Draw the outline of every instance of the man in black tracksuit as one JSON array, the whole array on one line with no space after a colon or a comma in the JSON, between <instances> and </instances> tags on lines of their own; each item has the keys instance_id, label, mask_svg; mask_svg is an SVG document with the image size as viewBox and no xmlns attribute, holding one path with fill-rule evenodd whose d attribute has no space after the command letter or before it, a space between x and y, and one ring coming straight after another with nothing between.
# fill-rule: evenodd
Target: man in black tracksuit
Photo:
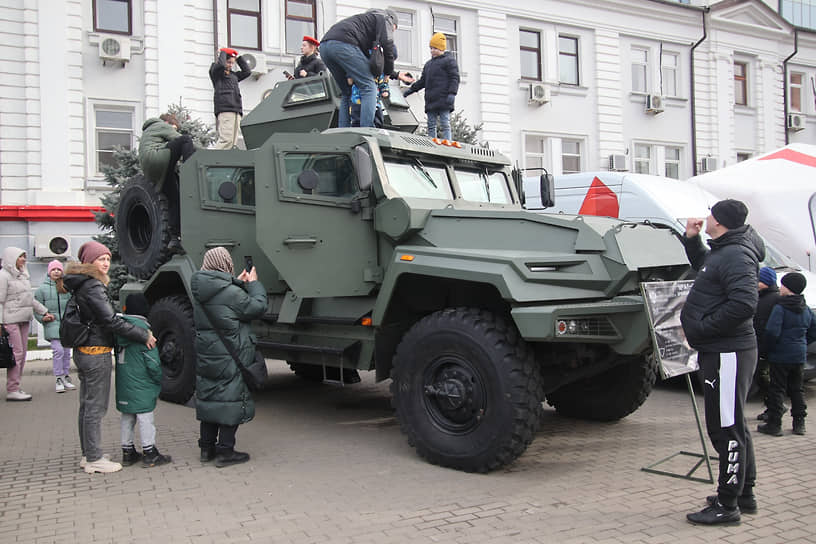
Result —
<instances>
[{"instance_id":1,"label":"man in black tracksuit","mask_svg":"<svg viewBox=\"0 0 816 544\"><path fill-rule=\"evenodd\" d=\"M681 321L688 343L698 351L698 361L704 376L705 415L708 434L719 457L718 494L707 498L708 506L701 511L686 516L694 524L723 524L740 522L740 511L753 514L757 509L753 492L756 476L753 444L744 416L744 405L757 362L757 344L752 321L757 303L757 278L758 264L765 256L764 244L751 226L744 223L748 210L741 201L723 200L714 205L706 221L706 232L710 237L710 252L703 245L700 236L703 219L689 219L683 241L689 261L698 274L681 313Z\"/></svg>"}]
</instances>

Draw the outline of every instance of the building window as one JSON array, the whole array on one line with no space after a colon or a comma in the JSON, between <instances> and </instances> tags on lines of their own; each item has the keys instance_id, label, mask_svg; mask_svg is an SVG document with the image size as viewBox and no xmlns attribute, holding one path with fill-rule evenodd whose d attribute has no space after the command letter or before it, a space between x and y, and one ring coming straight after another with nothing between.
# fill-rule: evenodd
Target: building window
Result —
<instances>
[{"instance_id":1,"label":"building window","mask_svg":"<svg viewBox=\"0 0 816 544\"><path fill-rule=\"evenodd\" d=\"M737 162L742 162L747 160L751 158L753 153L749 152L738 152L737 155Z\"/></svg>"},{"instance_id":2,"label":"building window","mask_svg":"<svg viewBox=\"0 0 816 544\"><path fill-rule=\"evenodd\" d=\"M541 81L541 58L540 33L536 31L526 30L519 30L520 54L520 71L522 79Z\"/></svg>"},{"instance_id":3,"label":"building window","mask_svg":"<svg viewBox=\"0 0 816 544\"><path fill-rule=\"evenodd\" d=\"M308 35L319 39L316 35L316 11L315 0L286 0L286 49L287 53L299 54L304 35Z\"/></svg>"},{"instance_id":4,"label":"building window","mask_svg":"<svg viewBox=\"0 0 816 544\"><path fill-rule=\"evenodd\" d=\"M228 30L228 40L230 47L257 50L261 50L261 21L260 0L228 0L227 8ZM289 5L294 0L287 0L287 25ZM302 37L302 33L298 38L298 47Z\"/></svg>"},{"instance_id":5,"label":"building window","mask_svg":"<svg viewBox=\"0 0 816 544\"><path fill-rule=\"evenodd\" d=\"M681 147L667 146L664 151L664 167L665 177L676 179L680 179L680 177Z\"/></svg>"},{"instance_id":6,"label":"building window","mask_svg":"<svg viewBox=\"0 0 816 544\"><path fill-rule=\"evenodd\" d=\"M679 62L679 55L675 53L663 53L661 57L661 80L662 86L661 93L666 96L670 96L674 97L679 96L678 76Z\"/></svg>"},{"instance_id":7,"label":"building window","mask_svg":"<svg viewBox=\"0 0 816 544\"><path fill-rule=\"evenodd\" d=\"M813 0L780 0L779 5L781 16L796 26L807 28L812 30L816 29L816 5Z\"/></svg>"},{"instance_id":8,"label":"building window","mask_svg":"<svg viewBox=\"0 0 816 544\"><path fill-rule=\"evenodd\" d=\"M134 140L134 108L98 105L94 107L95 152L96 162L94 171L101 176L103 166L118 167L113 155L116 147L120 147L126 150L132 149Z\"/></svg>"},{"instance_id":9,"label":"building window","mask_svg":"<svg viewBox=\"0 0 816 544\"><path fill-rule=\"evenodd\" d=\"M457 20L450 17L438 16L434 16L433 21L433 33L440 32L446 35L446 47L455 60L459 61L458 56L458 45Z\"/></svg>"},{"instance_id":10,"label":"building window","mask_svg":"<svg viewBox=\"0 0 816 544\"><path fill-rule=\"evenodd\" d=\"M132 34L132 13L130 0L94 0L94 30L98 32L105 32L121 34Z\"/></svg>"},{"instance_id":11,"label":"building window","mask_svg":"<svg viewBox=\"0 0 816 544\"><path fill-rule=\"evenodd\" d=\"M578 38L574 37L559 36L559 80L561 84L575 85L579 85L579 61Z\"/></svg>"},{"instance_id":12,"label":"building window","mask_svg":"<svg viewBox=\"0 0 816 544\"><path fill-rule=\"evenodd\" d=\"M791 73L789 81L789 110L795 112L802 112L803 88L804 75L801 73Z\"/></svg>"},{"instance_id":13,"label":"building window","mask_svg":"<svg viewBox=\"0 0 816 544\"><path fill-rule=\"evenodd\" d=\"M747 91L747 64L743 62L734 62L734 82L735 104L744 106L748 104Z\"/></svg>"},{"instance_id":14,"label":"building window","mask_svg":"<svg viewBox=\"0 0 816 544\"><path fill-rule=\"evenodd\" d=\"M415 24L414 13L398 11L395 10L398 17L398 27L394 34L394 42L397 49L399 63L414 66L417 64L414 55L414 43Z\"/></svg>"},{"instance_id":15,"label":"building window","mask_svg":"<svg viewBox=\"0 0 816 544\"><path fill-rule=\"evenodd\" d=\"M651 162L651 146L646 144L635 144L634 149L634 156L633 161L634 171L637 173L646 174L650 174Z\"/></svg>"},{"instance_id":16,"label":"building window","mask_svg":"<svg viewBox=\"0 0 816 544\"><path fill-rule=\"evenodd\" d=\"M632 48L631 53L631 57L632 91L646 93L648 88L648 50L639 48Z\"/></svg>"},{"instance_id":17,"label":"building window","mask_svg":"<svg viewBox=\"0 0 816 544\"><path fill-rule=\"evenodd\" d=\"M561 143L562 151L561 150L562 164L562 174L567 174L576 173L581 171L581 142L577 140L571 140L563 139Z\"/></svg>"},{"instance_id":18,"label":"building window","mask_svg":"<svg viewBox=\"0 0 816 544\"><path fill-rule=\"evenodd\" d=\"M530 169L539 169L548 167L548 163L546 149L546 139L540 136L526 135L525 138L525 168Z\"/></svg>"}]
</instances>

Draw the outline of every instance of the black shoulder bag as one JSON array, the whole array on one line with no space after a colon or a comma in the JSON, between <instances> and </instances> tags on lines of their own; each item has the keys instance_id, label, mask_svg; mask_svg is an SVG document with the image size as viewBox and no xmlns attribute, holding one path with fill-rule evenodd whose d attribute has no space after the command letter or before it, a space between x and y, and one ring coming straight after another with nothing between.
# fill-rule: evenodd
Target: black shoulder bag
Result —
<instances>
[{"instance_id":1,"label":"black shoulder bag","mask_svg":"<svg viewBox=\"0 0 816 544\"><path fill-rule=\"evenodd\" d=\"M259 350L255 350L255 360L253 364L248 367L243 364L237 354L226 340L219 328L216 327L212 316L203 303L201 307L208 319L212 328L216 333L232 357L241 372L243 379L247 386L252 391L259 391L263 389L268 377L268 373L264 357Z\"/></svg>"},{"instance_id":2,"label":"black shoulder bag","mask_svg":"<svg viewBox=\"0 0 816 544\"><path fill-rule=\"evenodd\" d=\"M72 348L85 345L90 336L90 323L83 322L76 296L73 293L67 303L65 312L61 319L59 331L60 341L63 347Z\"/></svg>"},{"instance_id":3,"label":"black shoulder bag","mask_svg":"<svg viewBox=\"0 0 816 544\"><path fill-rule=\"evenodd\" d=\"M369 61L370 71L374 77L378 77L383 74L384 66L384 62L385 62L383 49L378 40L372 43Z\"/></svg>"},{"instance_id":4,"label":"black shoulder bag","mask_svg":"<svg viewBox=\"0 0 816 544\"><path fill-rule=\"evenodd\" d=\"M5 368L9 369L16 366L16 362L10 341L9 334L5 328L0 324L0 368Z\"/></svg>"}]
</instances>

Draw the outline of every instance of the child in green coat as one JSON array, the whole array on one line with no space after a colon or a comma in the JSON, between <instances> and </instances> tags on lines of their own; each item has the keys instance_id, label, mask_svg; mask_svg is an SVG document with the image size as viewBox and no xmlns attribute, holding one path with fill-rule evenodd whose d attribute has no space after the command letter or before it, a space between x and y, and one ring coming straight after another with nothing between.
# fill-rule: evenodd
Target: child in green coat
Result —
<instances>
[{"instance_id":1,"label":"child in green coat","mask_svg":"<svg viewBox=\"0 0 816 544\"><path fill-rule=\"evenodd\" d=\"M171 457L160 453L155 445L156 431L154 421L154 412L161 385L162 372L157 348L147 349L144 344L133 342L122 336L117 336L118 347L115 370L116 407L121 413L121 440L123 453L122 466L131 466L141 459L143 467L151 467L171 462ZM145 296L138 294L132 294L127 297L123 308L126 313L120 317L136 326L150 330L150 326L145 317L149 312L149 306ZM134 432L137 421L142 444L142 454L138 452L134 445Z\"/></svg>"}]
</instances>

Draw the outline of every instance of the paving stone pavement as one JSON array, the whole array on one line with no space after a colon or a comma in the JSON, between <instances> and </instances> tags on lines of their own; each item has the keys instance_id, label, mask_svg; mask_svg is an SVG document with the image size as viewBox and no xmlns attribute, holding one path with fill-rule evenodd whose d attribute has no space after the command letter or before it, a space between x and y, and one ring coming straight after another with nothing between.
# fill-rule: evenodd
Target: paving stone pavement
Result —
<instances>
[{"instance_id":1,"label":"paving stone pavement","mask_svg":"<svg viewBox=\"0 0 816 544\"><path fill-rule=\"evenodd\" d=\"M714 485L643 472L641 468L680 451L702 451L688 394L683 388L658 388L638 412L614 424L563 419L548 408L542 428L524 455L510 467L485 475L461 473L422 462L404 438L389 406L388 383L375 384L369 372L361 384L344 388L308 383L293 376L283 363L272 363L270 389L257 396L257 418L238 429L238 449L252 453L250 463L221 469L198 462L197 425L193 408L160 402L156 414L159 450L173 455L173 464L149 469L137 465L109 475L86 475L78 466L80 455L76 428L77 392L54 393L49 361L29 361L22 386L35 397L31 403L0 403L0 543L101 542L209 543L263 542L291 544L488 543L510 543L815 542L816 503L813 499L815 427L805 436L792 435L788 416L784 438L754 434L759 476L756 490L760 508L758 515L743 515L742 525L722 528L696 527L685 522L685 513L699 510ZM102 430L106 451L118 459L119 417L112 402ZM690 470L693 460L679 456L665 468L679 472ZM806 394L812 406L816 403L816 384L808 384ZM747 411L753 417L762 409L754 400Z\"/></svg>"}]
</instances>

